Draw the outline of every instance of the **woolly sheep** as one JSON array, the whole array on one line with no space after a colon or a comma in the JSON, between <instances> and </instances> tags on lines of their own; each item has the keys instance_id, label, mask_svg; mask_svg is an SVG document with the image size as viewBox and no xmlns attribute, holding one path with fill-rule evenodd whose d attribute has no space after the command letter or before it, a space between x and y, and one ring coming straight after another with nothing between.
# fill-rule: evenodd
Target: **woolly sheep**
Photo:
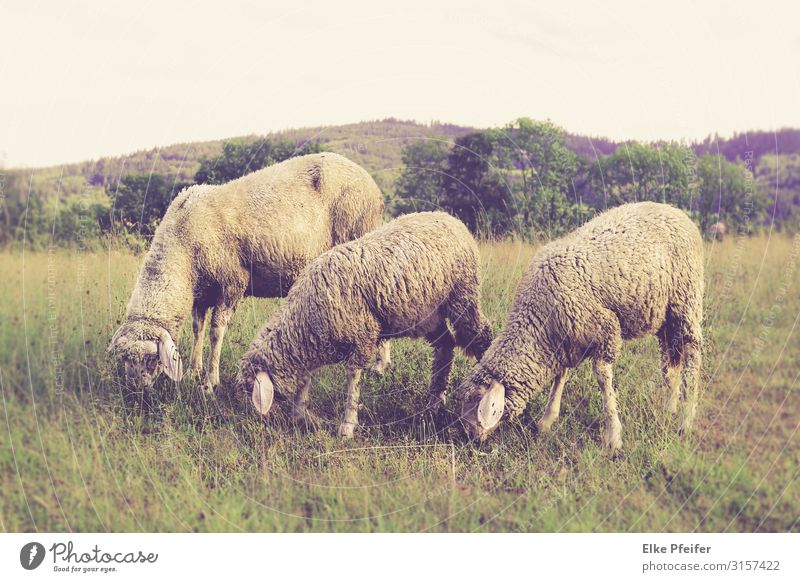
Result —
<instances>
[{"instance_id":1,"label":"woolly sheep","mask_svg":"<svg viewBox=\"0 0 800 582\"><path fill-rule=\"evenodd\" d=\"M339 433L340 437L351 438L356 425L361 371L375 352L379 340L398 337L425 338L434 348L429 408L435 409L442 403L456 345L478 359L492 342L492 331L480 308L480 265L477 245L463 223L449 215L439 212L424 212L402 216L357 240L336 247L312 261L298 279L281 308L266 325L243 358L240 366L242 386L252 390L252 402L263 415L269 411L275 392L292 400L293 415L296 420L308 418L307 406L311 372L323 366L343 362L347 370L347 402ZM447 320L452 325L455 335L448 329Z\"/></svg>"},{"instance_id":2,"label":"woolly sheep","mask_svg":"<svg viewBox=\"0 0 800 582\"><path fill-rule=\"evenodd\" d=\"M713 238L717 238L721 239L725 236L727 229L725 222L718 221L708 226L706 230L706 234Z\"/></svg>"},{"instance_id":3,"label":"woolly sheep","mask_svg":"<svg viewBox=\"0 0 800 582\"><path fill-rule=\"evenodd\" d=\"M126 320L115 334L108 349L122 358L129 380L149 386L162 368L172 380L180 380L184 369L174 342L187 314L192 311L194 340L190 370L199 376L203 365L202 350L207 311L211 309L211 354L205 386L210 389L219 384L219 362L225 329L242 296L273 297L284 296L306 264L312 259L337 244L357 238L382 223L383 201L379 188L365 170L339 154L325 153L296 157L219 186L200 185L187 188L174 199L158 227L128 305Z\"/></svg>"},{"instance_id":4,"label":"woolly sheep","mask_svg":"<svg viewBox=\"0 0 800 582\"><path fill-rule=\"evenodd\" d=\"M611 453L621 447L621 430L612 378L612 366L619 353L622 340L656 334L660 344L662 376L667 388L666 406L671 413L677 412L680 388L684 401L681 430L688 433L696 412L698 375L701 363L703 296L703 243L698 229L685 213L667 205L647 202L623 205L599 215L563 239L550 243L536 253L519 285L505 327L458 390L462 402L462 423L470 436L483 441L498 425L504 411L509 418L520 414L530 399L549 379L555 378L544 415L539 424L540 431L548 431L560 413L560 400L568 372L586 358L593 359L593 368L604 397L605 415L603 443ZM672 382L669 375L683 362L682 382Z\"/></svg>"}]
</instances>

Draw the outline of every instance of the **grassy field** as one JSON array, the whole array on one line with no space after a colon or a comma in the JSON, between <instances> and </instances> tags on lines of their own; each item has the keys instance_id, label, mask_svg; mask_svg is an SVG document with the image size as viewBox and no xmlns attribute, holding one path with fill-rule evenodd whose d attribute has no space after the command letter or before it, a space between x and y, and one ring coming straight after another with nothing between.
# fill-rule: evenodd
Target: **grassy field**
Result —
<instances>
[{"instance_id":1,"label":"grassy field","mask_svg":"<svg viewBox=\"0 0 800 582\"><path fill-rule=\"evenodd\" d=\"M0 382L3 386L0 425L0 531L800 531L800 458L798 374L800 370L800 239L777 236L726 241L707 246L707 339L697 432L685 440L676 435L675 420L661 413L657 347L654 338L628 343L616 368L624 444L620 459L605 458L599 443L601 399L587 364L570 378L554 434L537 436L534 425L547 397L542 393L530 404L530 416L507 426L481 448L463 441L453 417L421 418L431 354L423 342L395 341L392 367L385 376L364 375L362 427L353 443L342 444L333 436L342 404L343 369L335 367L317 373L311 408L331 423L315 431L298 431L279 416L263 424L233 387L236 360L277 301L248 300L240 308L229 331L223 355L223 387L216 399L203 398L200 388L187 380L177 387L162 379L151 394L132 394L124 389L104 351L124 312L140 259L131 256L70 253L0 254ZM535 249L519 243L484 244L484 308L498 330L523 268ZM450 385L457 385L472 363L459 354ZM185 362L189 357L189 325L180 341Z\"/></svg>"}]
</instances>

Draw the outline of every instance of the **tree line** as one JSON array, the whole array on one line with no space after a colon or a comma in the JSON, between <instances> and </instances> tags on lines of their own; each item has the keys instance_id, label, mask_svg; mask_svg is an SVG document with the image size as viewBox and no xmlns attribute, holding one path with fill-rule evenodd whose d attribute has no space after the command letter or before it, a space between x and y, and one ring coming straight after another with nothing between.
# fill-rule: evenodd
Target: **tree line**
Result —
<instances>
[{"instance_id":1,"label":"tree line","mask_svg":"<svg viewBox=\"0 0 800 582\"><path fill-rule=\"evenodd\" d=\"M719 221L735 232L753 233L766 223L773 202L763 185L756 183L754 159L731 161L722 156L704 153L698 157L692 146L671 142L647 144L636 142L619 144L610 154L580 155L568 146L569 135L553 123L522 118L501 128L478 131L459 137L452 143L434 140L422 140L408 146L403 153L403 169L396 186L394 210L399 213L418 210L442 209L459 217L475 232L496 236L513 234L529 238L547 238L565 233L600 211L628 202L653 201L671 204L687 211L705 231ZM784 217L786 226L797 228L796 214L789 212Z\"/></svg>"},{"instance_id":2,"label":"tree line","mask_svg":"<svg viewBox=\"0 0 800 582\"><path fill-rule=\"evenodd\" d=\"M421 210L442 209L462 219L475 234L500 237L509 236L537 239L561 235L606 208L629 202L648 200L672 204L687 211L706 233L716 222L723 222L730 232L751 234L768 224L792 230L800 228L800 153L771 154L764 135L750 136L752 148L735 157L727 144L724 155L712 152L710 139L699 144L592 141L571 135L553 123L521 118L503 127L461 132L455 137L411 137L406 140L398 177L387 188L385 172L381 176L390 216ZM114 180L95 167L90 180L77 176L61 176L58 181L59 197L39 195L38 174L32 174L27 183L19 173L0 174L0 245L20 240L37 249L51 244L91 246L110 239L136 249L144 249L174 196L193 183L220 184L293 156L322 151L331 142L262 138L224 142L218 153L201 157L193 176L175 160L169 162L179 169L172 173L123 173ZM11 192L24 192L27 187L28 196L6 196ZM790 142L798 132L788 129Z\"/></svg>"},{"instance_id":3,"label":"tree line","mask_svg":"<svg viewBox=\"0 0 800 582\"><path fill-rule=\"evenodd\" d=\"M137 250L145 249L157 226L174 197L184 189L195 184L221 184L294 156L322 151L318 142L295 143L290 141L260 138L249 141L226 141L218 155L203 157L192 180L182 179L181 174L165 175L153 172L124 174L113 184L104 185L105 177L95 172L96 180L90 180L78 191L70 191L68 187L70 178L59 180L59 191L65 183L63 195L55 198L39 194L32 178L27 196L3 197L0 227L0 245L20 240L32 248L44 248L51 244L60 245L98 246L102 240L111 240ZM26 188L19 174L8 173L3 184L5 191L22 191Z\"/></svg>"}]
</instances>

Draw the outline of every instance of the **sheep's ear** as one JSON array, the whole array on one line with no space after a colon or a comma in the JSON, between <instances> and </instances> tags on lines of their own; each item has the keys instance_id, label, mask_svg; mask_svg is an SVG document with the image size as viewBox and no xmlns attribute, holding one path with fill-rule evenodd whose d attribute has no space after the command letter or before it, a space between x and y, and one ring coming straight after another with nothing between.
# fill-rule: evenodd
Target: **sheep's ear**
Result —
<instances>
[{"instance_id":1,"label":"sheep's ear","mask_svg":"<svg viewBox=\"0 0 800 582\"><path fill-rule=\"evenodd\" d=\"M268 413L272 405L274 397L274 387L268 373L262 371L257 373L253 384L252 401L257 410L263 415Z\"/></svg>"},{"instance_id":2,"label":"sheep's ear","mask_svg":"<svg viewBox=\"0 0 800 582\"><path fill-rule=\"evenodd\" d=\"M182 362L177 348L169 333L164 330L159 339L158 348L158 352L160 360L168 377L174 381L181 381L183 372Z\"/></svg>"},{"instance_id":3,"label":"sheep's ear","mask_svg":"<svg viewBox=\"0 0 800 582\"><path fill-rule=\"evenodd\" d=\"M497 425L501 418L504 410L505 398L505 390L503 385L496 381L493 381L489 389L482 398L477 409L477 416L480 426L484 429L490 429Z\"/></svg>"}]
</instances>

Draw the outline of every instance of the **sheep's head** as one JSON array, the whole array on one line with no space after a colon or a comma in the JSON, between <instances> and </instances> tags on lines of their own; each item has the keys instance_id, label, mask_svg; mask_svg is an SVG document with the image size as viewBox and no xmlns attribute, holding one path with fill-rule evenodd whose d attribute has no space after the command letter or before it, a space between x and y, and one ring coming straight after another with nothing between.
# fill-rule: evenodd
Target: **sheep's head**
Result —
<instances>
[{"instance_id":1,"label":"sheep's head","mask_svg":"<svg viewBox=\"0 0 800 582\"><path fill-rule=\"evenodd\" d=\"M258 412L262 415L267 415L272 406L275 395L274 383L266 365L262 362L258 362L251 360L252 353L248 352L243 358L240 368L238 383L244 391L251 394L251 400Z\"/></svg>"},{"instance_id":2,"label":"sheep's head","mask_svg":"<svg viewBox=\"0 0 800 582\"><path fill-rule=\"evenodd\" d=\"M169 378L175 381L180 381L183 374L182 362L177 348L171 336L167 331L162 329L153 334L137 331L134 326L123 325L115 334L110 343L108 351L115 354L124 364L126 380L130 384L140 387L150 387L163 370Z\"/></svg>"},{"instance_id":3,"label":"sheep's head","mask_svg":"<svg viewBox=\"0 0 800 582\"><path fill-rule=\"evenodd\" d=\"M461 421L465 431L470 438L482 442L498 427L505 408L505 388L501 383L491 380L482 385L476 384L467 379L458 392L464 395L461 416Z\"/></svg>"}]
</instances>

